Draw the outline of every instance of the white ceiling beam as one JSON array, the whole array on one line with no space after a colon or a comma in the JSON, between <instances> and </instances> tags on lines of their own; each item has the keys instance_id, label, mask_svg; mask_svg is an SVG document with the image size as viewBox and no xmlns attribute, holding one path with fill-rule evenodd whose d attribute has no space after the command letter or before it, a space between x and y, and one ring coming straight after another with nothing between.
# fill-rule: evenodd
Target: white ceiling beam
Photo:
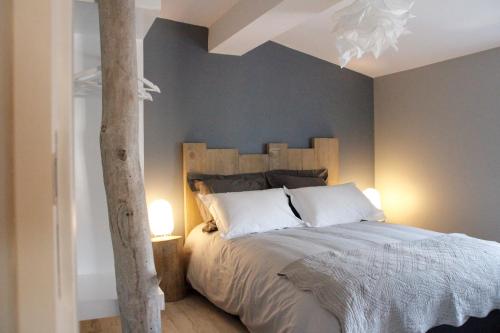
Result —
<instances>
[{"instance_id":1,"label":"white ceiling beam","mask_svg":"<svg viewBox=\"0 0 500 333\"><path fill-rule=\"evenodd\" d=\"M341 0L241 0L209 28L209 37L208 46L209 52L232 55L242 55L262 44L276 37L342 1Z\"/></svg>"}]
</instances>

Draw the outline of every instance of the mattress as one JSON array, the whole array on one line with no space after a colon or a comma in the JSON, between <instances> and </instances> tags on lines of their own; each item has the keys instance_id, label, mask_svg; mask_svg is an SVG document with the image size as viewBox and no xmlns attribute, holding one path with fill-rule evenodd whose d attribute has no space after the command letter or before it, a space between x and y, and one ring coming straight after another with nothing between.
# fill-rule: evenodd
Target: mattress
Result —
<instances>
[{"instance_id":1,"label":"mattress","mask_svg":"<svg viewBox=\"0 0 500 333\"><path fill-rule=\"evenodd\" d=\"M360 222L317 228L299 228L276 230L229 240L222 239L217 232L209 234L202 232L202 224L194 228L186 240L185 248L190 257L187 273L187 277L192 286L214 304L229 313L240 316L241 320L251 332L324 332L341 333L340 325L334 315L322 308L311 293L299 290L290 282L276 274L287 265L308 255L333 250L346 250L358 248L368 248L376 244L423 239L440 234L436 232L406 226L377 222Z\"/></svg>"}]
</instances>

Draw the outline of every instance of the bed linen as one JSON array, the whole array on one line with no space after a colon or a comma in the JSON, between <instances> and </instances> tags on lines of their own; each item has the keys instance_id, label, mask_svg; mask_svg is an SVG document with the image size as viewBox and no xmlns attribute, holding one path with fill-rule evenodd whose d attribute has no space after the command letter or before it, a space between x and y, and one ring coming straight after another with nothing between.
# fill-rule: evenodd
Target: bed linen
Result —
<instances>
[{"instance_id":1,"label":"bed linen","mask_svg":"<svg viewBox=\"0 0 500 333\"><path fill-rule=\"evenodd\" d=\"M260 233L276 229L291 228L305 225L299 218L298 219L289 207L288 200L282 188L271 189L255 191L220 193L209 194L200 196L201 200L214 218L221 237L225 239L231 239L254 233Z\"/></svg>"},{"instance_id":2,"label":"bed linen","mask_svg":"<svg viewBox=\"0 0 500 333\"><path fill-rule=\"evenodd\" d=\"M307 226L312 227L324 227L330 225L359 222L363 220L372 221L381 221L386 219L383 211L375 207L370 201L355 184L351 182L342 184L326 186L305 187L294 189L289 189L285 188L285 193L290 196L291 203Z\"/></svg>"},{"instance_id":3,"label":"bed linen","mask_svg":"<svg viewBox=\"0 0 500 333\"><path fill-rule=\"evenodd\" d=\"M433 327L443 325L463 326L468 315L476 317L485 317L494 309L500 308L500 244L474 238L459 234L449 234L420 240L397 242L369 248L344 251L329 251L309 256L292 263L280 273L294 283L299 289L311 291L322 306L338 318L344 333L370 332L374 333L401 332L425 333Z\"/></svg>"},{"instance_id":4,"label":"bed linen","mask_svg":"<svg viewBox=\"0 0 500 333\"><path fill-rule=\"evenodd\" d=\"M299 290L288 280L277 274L287 266L304 257L328 251L340 251L369 248L377 244L383 244L401 241L413 241L441 235L440 233L406 226L377 222L358 222L317 228L297 228L276 230L229 240L222 239L217 232L207 234L202 232L203 224L194 228L186 240L186 251L189 256L189 263L187 277L193 287L217 306L229 313L239 315L242 321L251 332L325 332L340 333L341 329L337 318L321 306L312 293Z\"/></svg>"}]
</instances>

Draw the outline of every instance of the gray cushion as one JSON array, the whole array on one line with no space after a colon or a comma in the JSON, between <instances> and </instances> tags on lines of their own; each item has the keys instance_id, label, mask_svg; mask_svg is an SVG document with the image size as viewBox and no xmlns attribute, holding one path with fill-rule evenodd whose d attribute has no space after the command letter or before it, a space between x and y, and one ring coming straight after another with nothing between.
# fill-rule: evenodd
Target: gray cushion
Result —
<instances>
[{"instance_id":1,"label":"gray cushion","mask_svg":"<svg viewBox=\"0 0 500 333\"><path fill-rule=\"evenodd\" d=\"M188 182L192 191L201 191L202 194L215 193L239 192L246 191L270 189L264 173L253 173L229 175L213 175L194 173L188 173Z\"/></svg>"},{"instance_id":2,"label":"gray cushion","mask_svg":"<svg viewBox=\"0 0 500 333\"><path fill-rule=\"evenodd\" d=\"M266 176L269 183L272 188L280 188L284 186L289 189L293 189L305 187L318 186L327 186L326 182L323 178L319 177L310 177L292 176L283 174L275 173L270 173L266 175Z\"/></svg>"},{"instance_id":3,"label":"gray cushion","mask_svg":"<svg viewBox=\"0 0 500 333\"><path fill-rule=\"evenodd\" d=\"M322 178L326 183L326 181L328 177L328 171L325 167L320 169L304 170L273 170L266 172L266 176L277 174L292 176L301 177L313 177Z\"/></svg>"}]
</instances>

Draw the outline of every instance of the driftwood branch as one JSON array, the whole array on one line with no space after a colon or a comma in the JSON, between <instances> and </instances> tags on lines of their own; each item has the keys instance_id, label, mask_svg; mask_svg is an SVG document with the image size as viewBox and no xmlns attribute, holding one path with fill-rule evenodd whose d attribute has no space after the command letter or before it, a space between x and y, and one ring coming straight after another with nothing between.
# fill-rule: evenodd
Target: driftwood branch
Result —
<instances>
[{"instance_id":1,"label":"driftwood branch","mask_svg":"<svg viewBox=\"0 0 500 333\"><path fill-rule=\"evenodd\" d=\"M160 310L156 297L158 287L148 224L144 185L139 158L138 135L138 95L135 29L135 0L98 0L101 41L102 91L103 96L102 121L100 137L102 162L114 256L118 298L123 332L161 332L161 323Z\"/></svg>"}]
</instances>

